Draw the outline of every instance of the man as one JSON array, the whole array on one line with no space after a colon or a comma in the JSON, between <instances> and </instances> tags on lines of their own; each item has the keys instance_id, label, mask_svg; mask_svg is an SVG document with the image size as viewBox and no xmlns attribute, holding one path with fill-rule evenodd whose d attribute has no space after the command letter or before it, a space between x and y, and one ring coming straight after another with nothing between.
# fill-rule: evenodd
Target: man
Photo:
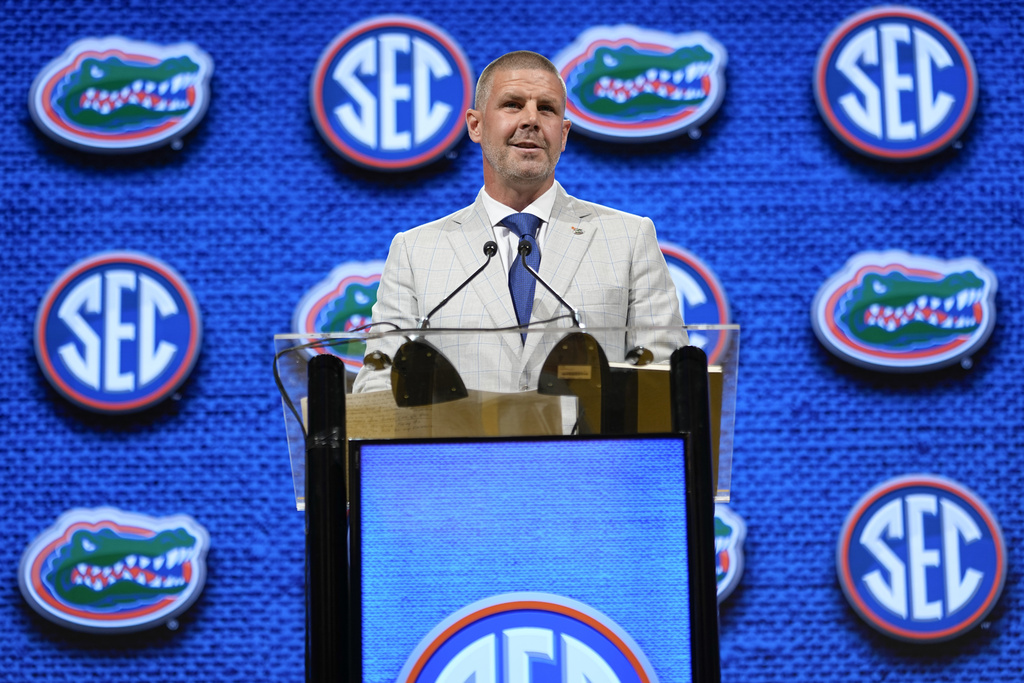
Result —
<instances>
[{"instance_id":1,"label":"man","mask_svg":"<svg viewBox=\"0 0 1024 683\"><path fill-rule=\"evenodd\" d=\"M495 240L502 267L494 262L430 318L430 328L513 329L503 334L427 336L453 363L468 388L504 392L536 389L539 370L551 349L572 324L568 310L523 268L517 250L522 234L531 232L532 258L539 258L539 274L563 299L580 311L583 324L598 340L610 361L622 361L628 351L640 344L654 351L656 360L665 360L674 348L686 343L676 293L650 220L572 198L555 180L554 172L572 123L565 119L566 87L553 63L537 53L523 51L506 54L489 65L478 79L474 108L465 112L469 137L482 148L484 185L472 206L394 237L373 308L373 321L411 329L485 262L484 244ZM355 392L388 388L390 371L363 367L356 380ZM392 358L402 339L369 342L367 352L380 351ZM674 330L642 334L620 332L623 327L670 326ZM521 335L514 327L527 322L547 330Z\"/></svg>"}]
</instances>

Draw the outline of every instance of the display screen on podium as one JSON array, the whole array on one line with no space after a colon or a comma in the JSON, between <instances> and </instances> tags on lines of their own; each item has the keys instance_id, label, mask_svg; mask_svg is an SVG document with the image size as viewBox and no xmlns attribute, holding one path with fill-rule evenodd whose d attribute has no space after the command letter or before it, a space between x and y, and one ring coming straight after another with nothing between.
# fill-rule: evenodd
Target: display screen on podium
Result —
<instances>
[{"instance_id":1,"label":"display screen on podium","mask_svg":"<svg viewBox=\"0 0 1024 683\"><path fill-rule=\"evenodd\" d=\"M711 492L697 492L687 479L686 439L681 435L617 437L550 437L510 439L354 441L350 443L351 504L352 652L361 682L450 683L501 681L562 682L692 681L702 656L699 624L710 615L694 614L696 591L715 592L715 585L695 585L694 554L714 545L693 524L695 505L711 506Z\"/></svg>"}]
</instances>

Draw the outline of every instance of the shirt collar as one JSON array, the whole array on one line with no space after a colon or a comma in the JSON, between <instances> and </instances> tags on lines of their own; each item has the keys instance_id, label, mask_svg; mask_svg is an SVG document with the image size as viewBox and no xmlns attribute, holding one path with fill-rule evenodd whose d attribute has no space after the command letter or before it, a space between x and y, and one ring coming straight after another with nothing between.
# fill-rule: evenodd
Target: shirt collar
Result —
<instances>
[{"instance_id":1,"label":"shirt collar","mask_svg":"<svg viewBox=\"0 0 1024 683\"><path fill-rule=\"evenodd\" d=\"M541 219L543 225L549 222L559 184L556 180L549 189L524 209L521 213L529 213ZM509 215L518 212L492 198L484 188L482 195L482 201L492 227L499 226L500 222Z\"/></svg>"}]
</instances>

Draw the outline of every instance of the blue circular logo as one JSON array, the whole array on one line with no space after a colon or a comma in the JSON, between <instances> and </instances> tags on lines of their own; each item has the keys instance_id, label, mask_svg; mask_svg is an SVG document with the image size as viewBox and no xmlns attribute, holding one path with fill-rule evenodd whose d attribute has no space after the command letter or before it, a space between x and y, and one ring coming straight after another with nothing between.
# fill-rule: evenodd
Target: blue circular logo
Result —
<instances>
[{"instance_id":1,"label":"blue circular logo","mask_svg":"<svg viewBox=\"0 0 1024 683\"><path fill-rule=\"evenodd\" d=\"M842 141L860 153L887 160L913 160L935 154L956 140L971 121L978 99L978 76L971 54L959 36L946 24L930 14L906 7L889 6L866 10L847 19L826 40L818 55L814 80L815 97L820 111L827 124Z\"/></svg>"},{"instance_id":2,"label":"blue circular logo","mask_svg":"<svg viewBox=\"0 0 1024 683\"><path fill-rule=\"evenodd\" d=\"M164 400L185 381L198 359L201 339L200 313L193 294L179 274L164 262L137 252L104 252L84 259L60 274L43 298L36 317L35 346L41 370L57 391L79 406L101 413L120 413L140 411Z\"/></svg>"},{"instance_id":3,"label":"blue circular logo","mask_svg":"<svg viewBox=\"0 0 1024 683\"><path fill-rule=\"evenodd\" d=\"M692 252L672 244L660 242L659 246L666 260L670 274L676 289L684 322L688 325L722 325L730 323L729 306L725 291L714 272ZM713 365L721 361L728 344L728 334L712 330L690 330L689 335L690 344L699 347L707 354L709 364Z\"/></svg>"},{"instance_id":4,"label":"blue circular logo","mask_svg":"<svg viewBox=\"0 0 1024 683\"><path fill-rule=\"evenodd\" d=\"M552 594L524 592L499 595L477 602L450 616L423 639L409 658L397 680L402 683L461 683L476 675L475 680L525 680L556 683L563 681L618 681L622 683L656 683L658 679L646 657L628 634L606 616L580 602Z\"/></svg>"},{"instance_id":5,"label":"blue circular logo","mask_svg":"<svg viewBox=\"0 0 1024 683\"><path fill-rule=\"evenodd\" d=\"M314 122L327 143L349 161L368 168L386 171L404 171L428 164L440 158L457 143L465 131L464 114L470 106L473 88L471 67L458 44L440 28L421 19L400 14L372 18L352 26L336 37L320 57L311 82L310 103Z\"/></svg>"},{"instance_id":6,"label":"blue circular logo","mask_svg":"<svg viewBox=\"0 0 1024 683\"><path fill-rule=\"evenodd\" d=\"M978 496L955 481L932 475L911 475L890 479L871 490L854 506L840 533L836 563L840 584L851 605L872 627L891 637L912 642L936 642L951 639L973 628L989 614L1001 594L1007 571L1005 542L997 519Z\"/></svg>"}]
</instances>

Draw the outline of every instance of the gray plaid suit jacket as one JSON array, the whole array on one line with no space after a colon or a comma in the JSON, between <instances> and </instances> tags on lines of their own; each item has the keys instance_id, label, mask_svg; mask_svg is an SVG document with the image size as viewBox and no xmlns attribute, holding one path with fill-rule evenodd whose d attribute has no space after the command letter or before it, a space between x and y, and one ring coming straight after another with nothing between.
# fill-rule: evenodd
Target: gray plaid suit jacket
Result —
<instances>
[{"instance_id":1,"label":"gray plaid suit jacket","mask_svg":"<svg viewBox=\"0 0 1024 683\"><path fill-rule=\"evenodd\" d=\"M580 311L584 326L596 337L610 361L623 361L626 352L639 344L653 351L657 360L666 360L674 348L687 344L675 288L658 244L652 220L573 198L559 186L543 245L539 274L567 301ZM409 330L484 263L483 245L495 237L479 194L474 204L448 216L394 236L383 272L372 317L375 323L387 321ZM528 334L524 345L518 332L475 336L431 335L426 338L450 358L469 389L509 392L536 389L539 372L550 350L572 324L566 309L538 282L530 325L563 315L544 332ZM496 260L431 318L430 328L479 328L491 330L517 325L506 273ZM390 370L375 371L365 366L356 378L354 392L381 390L390 387ZM594 331L598 327L621 328L629 326L647 327L670 326L673 330L643 334ZM379 350L393 358L402 339L368 341L367 353Z\"/></svg>"}]
</instances>

